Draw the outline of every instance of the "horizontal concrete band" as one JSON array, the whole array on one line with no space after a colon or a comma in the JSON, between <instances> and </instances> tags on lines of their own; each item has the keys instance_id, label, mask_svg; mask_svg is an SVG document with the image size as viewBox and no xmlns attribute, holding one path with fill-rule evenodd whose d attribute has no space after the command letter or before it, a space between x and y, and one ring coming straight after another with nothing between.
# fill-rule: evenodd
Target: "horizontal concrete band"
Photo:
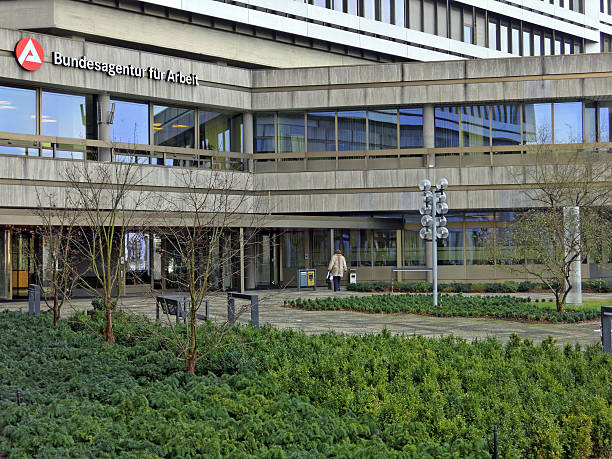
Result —
<instances>
[{"instance_id":1,"label":"horizontal concrete band","mask_svg":"<svg viewBox=\"0 0 612 459\"><path fill-rule=\"evenodd\" d=\"M139 100L246 111L286 109L295 110L312 108L365 107L388 105L437 103L441 104L549 99L594 98L608 97L612 79L612 54L593 54L453 61L424 63L369 65L270 70L249 70L92 43L85 41L0 28L0 82L53 88L84 93L104 93ZM98 71L54 65L49 60L53 51L77 60L86 55L88 60L123 66L137 66L144 69L152 68L197 76L199 86L162 81L146 77L138 78L127 75L110 76ZM27 37L37 38L45 51L47 61L38 71L28 72L20 68L14 56L14 48L19 39Z\"/></svg>"}]
</instances>

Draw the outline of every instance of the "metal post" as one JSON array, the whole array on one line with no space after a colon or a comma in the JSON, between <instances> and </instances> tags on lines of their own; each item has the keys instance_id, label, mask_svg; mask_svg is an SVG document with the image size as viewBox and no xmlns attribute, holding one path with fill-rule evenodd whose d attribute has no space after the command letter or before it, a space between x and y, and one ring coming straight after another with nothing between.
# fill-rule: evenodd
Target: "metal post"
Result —
<instances>
[{"instance_id":1,"label":"metal post","mask_svg":"<svg viewBox=\"0 0 612 459\"><path fill-rule=\"evenodd\" d=\"M35 284L30 284L28 290L28 296L29 316L38 316L40 312L40 304L41 290L39 285Z\"/></svg>"},{"instance_id":2,"label":"metal post","mask_svg":"<svg viewBox=\"0 0 612 459\"><path fill-rule=\"evenodd\" d=\"M433 190L432 205L432 274L433 298L433 305L436 306L438 305L438 282L437 249L437 234L436 211L436 207L438 200L438 190Z\"/></svg>"},{"instance_id":3,"label":"metal post","mask_svg":"<svg viewBox=\"0 0 612 459\"><path fill-rule=\"evenodd\" d=\"M601 306L601 340L604 352L610 352L612 349L612 306Z\"/></svg>"},{"instance_id":4,"label":"metal post","mask_svg":"<svg viewBox=\"0 0 612 459\"><path fill-rule=\"evenodd\" d=\"M228 298L228 323L232 326L235 322L235 302L234 298Z\"/></svg>"},{"instance_id":5,"label":"metal post","mask_svg":"<svg viewBox=\"0 0 612 459\"><path fill-rule=\"evenodd\" d=\"M251 298L251 323L253 327L259 328L259 311L258 296L254 294Z\"/></svg>"},{"instance_id":6,"label":"metal post","mask_svg":"<svg viewBox=\"0 0 612 459\"><path fill-rule=\"evenodd\" d=\"M493 430L494 438L494 446L493 459L498 459L498 430L497 425L495 425Z\"/></svg>"}]
</instances>

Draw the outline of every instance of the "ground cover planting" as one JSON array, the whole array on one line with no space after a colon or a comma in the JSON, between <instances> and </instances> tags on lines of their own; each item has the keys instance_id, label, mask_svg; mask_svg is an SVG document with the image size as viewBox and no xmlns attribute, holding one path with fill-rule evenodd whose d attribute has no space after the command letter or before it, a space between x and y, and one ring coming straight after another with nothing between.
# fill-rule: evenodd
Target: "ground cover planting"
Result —
<instances>
[{"instance_id":1,"label":"ground cover planting","mask_svg":"<svg viewBox=\"0 0 612 459\"><path fill-rule=\"evenodd\" d=\"M285 306L301 309L318 311L331 310L345 310L369 313L410 313L446 317L481 317L533 321L560 322L567 322L571 323L595 319L600 316L600 307L594 306L566 307L566 311L558 312L552 303L536 303L527 298L512 297L504 295L494 296L464 296L460 294L452 295L442 295L438 306L434 307L431 295L421 294L383 294L382 295L318 298L320 299L298 299L286 301Z\"/></svg>"},{"instance_id":2,"label":"ground cover planting","mask_svg":"<svg viewBox=\"0 0 612 459\"><path fill-rule=\"evenodd\" d=\"M602 353L601 347L557 346L550 340L537 345L515 336L505 345L494 339L472 343L451 337L439 339L394 336L387 332L376 335L352 336L329 334L310 336L294 331L265 328L237 327L230 336L232 345L215 349L210 358L197 367L195 375L184 374L181 363L160 337L169 330L150 324L154 332L120 313L115 319L116 344L108 345L97 335L105 325L102 316L62 319L55 331L49 314L30 319L24 313L0 313L0 456L17 457L291 457L333 456L350 457L492 457L492 426L499 426L499 457L609 457L612 452L612 356ZM199 328L203 344L213 325Z\"/></svg>"}]
</instances>

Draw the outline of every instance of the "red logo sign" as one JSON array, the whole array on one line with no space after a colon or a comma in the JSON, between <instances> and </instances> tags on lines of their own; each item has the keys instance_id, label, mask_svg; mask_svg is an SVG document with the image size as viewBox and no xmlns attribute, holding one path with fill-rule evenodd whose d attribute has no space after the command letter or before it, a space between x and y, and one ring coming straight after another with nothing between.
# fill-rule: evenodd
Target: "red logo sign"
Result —
<instances>
[{"instance_id":1,"label":"red logo sign","mask_svg":"<svg viewBox=\"0 0 612 459\"><path fill-rule=\"evenodd\" d=\"M43 49L39 42L32 38L24 38L18 42L15 48L15 56L21 67L29 71L34 71L41 67L44 60L44 54Z\"/></svg>"}]
</instances>

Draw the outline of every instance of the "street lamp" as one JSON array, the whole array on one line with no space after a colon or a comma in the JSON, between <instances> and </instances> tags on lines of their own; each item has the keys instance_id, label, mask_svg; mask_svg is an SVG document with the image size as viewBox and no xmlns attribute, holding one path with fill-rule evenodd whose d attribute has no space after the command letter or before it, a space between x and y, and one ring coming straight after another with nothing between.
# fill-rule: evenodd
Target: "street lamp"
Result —
<instances>
[{"instance_id":1,"label":"street lamp","mask_svg":"<svg viewBox=\"0 0 612 459\"><path fill-rule=\"evenodd\" d=\"M447 196L445 191L448 186L448 180L442 177L433 188L430 180L424 179L419 184L419 189L423 192L422 201L419 211L422 216L421 223L423 227L420 232L421 239L432 242L432 273L433 295L433 305L438 306L438 283L437 260L437 239L447 239L449 235L448 229L446 228L447 220L445 216L448 212Z\"/></svg>"}]
</instances>

